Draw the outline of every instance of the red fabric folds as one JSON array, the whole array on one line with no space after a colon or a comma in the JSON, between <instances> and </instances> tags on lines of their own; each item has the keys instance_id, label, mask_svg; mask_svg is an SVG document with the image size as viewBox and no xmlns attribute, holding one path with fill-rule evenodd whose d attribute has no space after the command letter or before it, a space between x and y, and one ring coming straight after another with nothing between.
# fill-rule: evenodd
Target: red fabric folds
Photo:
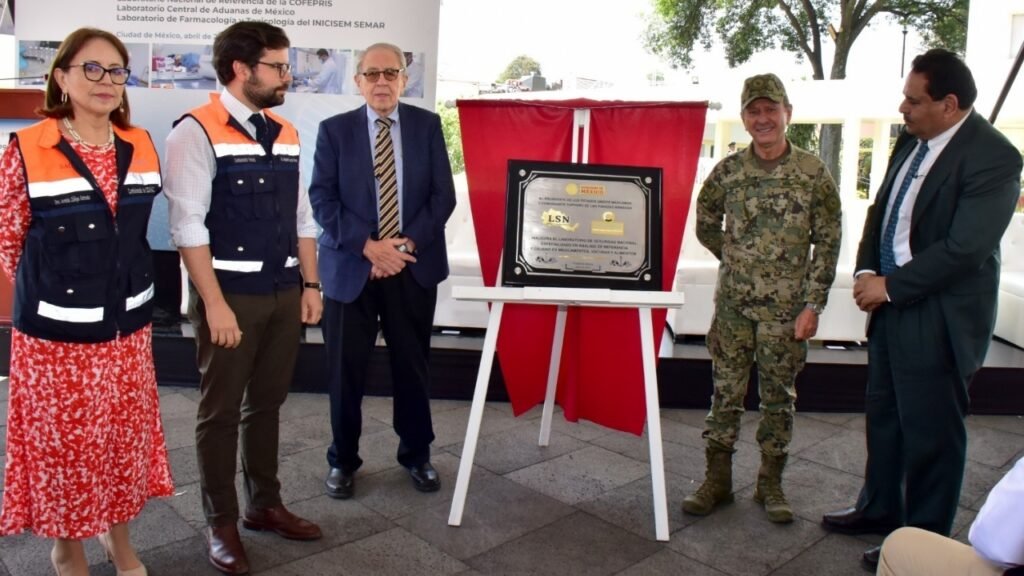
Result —
<instances>
[{"instance_id":1,"label":"red fabric folds","mask_svg":"<svg viewBox=\"0 0 1024 576\"><path fill-rule=\"evenodd\" d=\"M663 171L663 290L670 290L673 282L703 134L706 103L597 101L587 100L537 101L487 100L459 100L458 104L471 204L484 283L494 287L503 245L507 160L516 159L571 162L574 109L590 108L589 163L661 167ZM573 308L569 311L562 354L557 399L569 421L583 418L617 430L641 434L645 423L645 411L638 315L634 309ZM543 401L550 357L556 310L555 306L505 305L497 351L514 414L519 415ZM654 310L655 351L660 343L666 311Z\"/></svg>"}]
</instances>

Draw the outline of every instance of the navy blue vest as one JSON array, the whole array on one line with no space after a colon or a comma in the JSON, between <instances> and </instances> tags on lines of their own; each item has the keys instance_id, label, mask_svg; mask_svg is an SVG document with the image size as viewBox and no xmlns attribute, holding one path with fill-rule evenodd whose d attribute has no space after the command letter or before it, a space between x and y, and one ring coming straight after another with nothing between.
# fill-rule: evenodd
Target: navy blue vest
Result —
<instances>
[{"instance_id":1,"label":"navy blue vest","mask_svg":"<svg viewBox=\"0 0 1024 576\"><path fill-rule=\"evenodd\" d=\"M265 147L251 138L246 131L215 98L212 102L188 113L204 128L216 157L216 175L212 183L212 199L205 223L209 232L213 266L222 291L226 293L267 294L299 284L297 216L299 173L299 151L297 131L287 122L273 114L265 113L268 126L268 141Z\"/></svg>"},{"instance_id":2,"label":"navy blue vest","mask_svg":"<svg viewBox=\"0 0 1024 576\"><path fill-rule=\"evenodd\" d=\"M135 332L151 321L154 290L152 257L146 234L153 198L162 190L158 156L148 133L140 129L116 130L115 146L118 176L118 211L115 219L95 178L67 141L61 138L55 120L50 119L17 132L17 145L23 159L32 218L17 271L13 317L15 327L28 335L49 340L86 343L102 342Z\"/></svg>"}]
</instances>

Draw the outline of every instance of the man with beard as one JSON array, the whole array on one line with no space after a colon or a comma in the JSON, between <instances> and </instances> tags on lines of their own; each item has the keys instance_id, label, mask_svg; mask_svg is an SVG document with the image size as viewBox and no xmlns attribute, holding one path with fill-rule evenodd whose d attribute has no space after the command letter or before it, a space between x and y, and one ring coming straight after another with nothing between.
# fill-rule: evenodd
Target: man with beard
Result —
<instances>
[{"instance_id":1,"label":"man with beard","mask_svg":"<svg viewBox=\"0 0 1024 576\"><path fill-rule=\"evenodd\" d=\"M430 462L430 444L434 439L429 402L429 349L438 284L449 275L444 229L455 204L454 184L439 116L432 112L398 102L406 85L405 56L396 45L381 43L372 45L358 57L355 80L367 105L324 120L320 125L309 194L316 218L324 230L319 240L324 292L324 337L326 349L333 439L326 455L330 469L325 481L328 497L345 500L353 495L355 471L363 464L358 452L362 424L361 405L369 361L380 326L389 349L394 397L394 428L400 439L396 460L409 471L414 488L425 493L439 490L439 475Z\"/></svg>"},{"instance_id":2,"label":"man with beard","mask_svg":"<svg viewBox=\"0 0 1024 576\"><path fill-rule=\"evenodd\" d=\"M209 561L224 574L246 574L250 569L237 527L239 508L234 484L236 453L241 428L243 482L247 505L241 521L247 529L271 531L291 540L314 540L322 537L318 526L291 513L282 504L277 474L279 408L286 398L298 350L301 322L318 323L322 309L316 263L315 228L307 193L300 183L298 133L290 123L267 109L282 104L290 81L289 40L281 28L261 22L237 22L216 36L213 48L213 64L224 90L177 121L166 142L166 192L169 204L170 232L190 276L189 317L195 329L201 389L196 435L202 502L208 527Z\"/></svg>"}]
</instances>

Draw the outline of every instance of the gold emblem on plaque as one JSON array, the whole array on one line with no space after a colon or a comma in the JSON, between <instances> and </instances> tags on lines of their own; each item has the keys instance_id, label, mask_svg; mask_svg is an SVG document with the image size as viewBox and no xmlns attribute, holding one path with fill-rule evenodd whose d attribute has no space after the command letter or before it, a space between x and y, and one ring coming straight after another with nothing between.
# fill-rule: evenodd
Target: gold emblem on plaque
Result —
<instances>
[{"instance_id":1,"label":"gold emblem on plaque","mask_svg":"<svg viewBox=\"0 0 1024 576\"><path fill-rule=\"evenodd\" d=\"M541 216L542 223L546 226L550 226L559 227L570 232L575 232L579 225L578 223L571 223L569 216L563 212L554 209L550 209L543 212Z\"/></svg>"},{"instance_id":2,"label":"gold emblem on plaque","mask_svg":"<svg viewBox=\"0 0 1024 576\"><path fill-rule=\"evenodd\" d=\"M607 211L602 214L602 219L591 221L591 235L623 236L625 232L623 223L615 221L615 215L612 211Z\"/></svg>"},{"instance_id":3,"label":"gold emblem on plaque","mask_svg":"<svg viewBox=\"0 0 1024 576\"><path fill-rule=\"evenodd\" d=\"M571 182L565 185L565 191L569 196L575 196L579 191L578 184Z\"/></svg>"}]
</instances>

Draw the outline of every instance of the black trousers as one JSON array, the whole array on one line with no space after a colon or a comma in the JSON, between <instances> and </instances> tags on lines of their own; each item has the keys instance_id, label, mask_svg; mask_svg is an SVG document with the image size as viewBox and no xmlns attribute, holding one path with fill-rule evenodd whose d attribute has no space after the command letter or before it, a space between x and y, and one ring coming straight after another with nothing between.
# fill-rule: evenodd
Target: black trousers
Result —
<instances>
[{"instance_id":1,"label":"black trousers","mask_svg":"<svg viewBox=\"0 0 1024 576\"><path fill-rule=\"evenodd\" d=\"M869 340L869 377L866 399L866 425L868 457L864 485L856 507L871 519L922 528L946 536L950 534L959 499L966 459L966 430L964 421L968 408L968 381L957 370L938 300L932 297L902 311L886 304L875 312Z\"/></svg>"},{"instance_id":2,"label":"black trousers","mask_svg":"<svg viewBox=\"0 0 1024 576\"><path fill-rule=\"evenodd\" d=\"M294 287L266 295L224 294L225 299L235 314L243 336L238 347L230 349L214 345L211 341L205 306L194 290L190 295L189 317L195 329L198 367L201 374L200 397L196 430L196 442L204 513L209 526L235 523L240 515L235 487L236 458L240 439L243 482L247 503L256 508L270 508L281 504L278 469L279 409L286 399L293 377L301 329L300 288Z\"/></svg>"},{"instance_id":3,"label":"black trousers","mask_svg":"<svg viewBox=\"0 0 1024 576\"><path fill-rule=\"evenodd\" d=\"M418 284L406 268L398 276L368 281L362 293L352 303L343 303L325 296L322 327L325 342L333 440L327 452L329 466L351 473L360 467L359 446L362 424L361 403L364 396L369 359L373 351L378 328L382 329L389 353L392 378L394 428L400 440L397 456L398 462L407 468L429 462L431 443L434 439L429 402L429 361L430 341L436 298L436 287L427 289Z\"/></svg>"}]
</instances>

